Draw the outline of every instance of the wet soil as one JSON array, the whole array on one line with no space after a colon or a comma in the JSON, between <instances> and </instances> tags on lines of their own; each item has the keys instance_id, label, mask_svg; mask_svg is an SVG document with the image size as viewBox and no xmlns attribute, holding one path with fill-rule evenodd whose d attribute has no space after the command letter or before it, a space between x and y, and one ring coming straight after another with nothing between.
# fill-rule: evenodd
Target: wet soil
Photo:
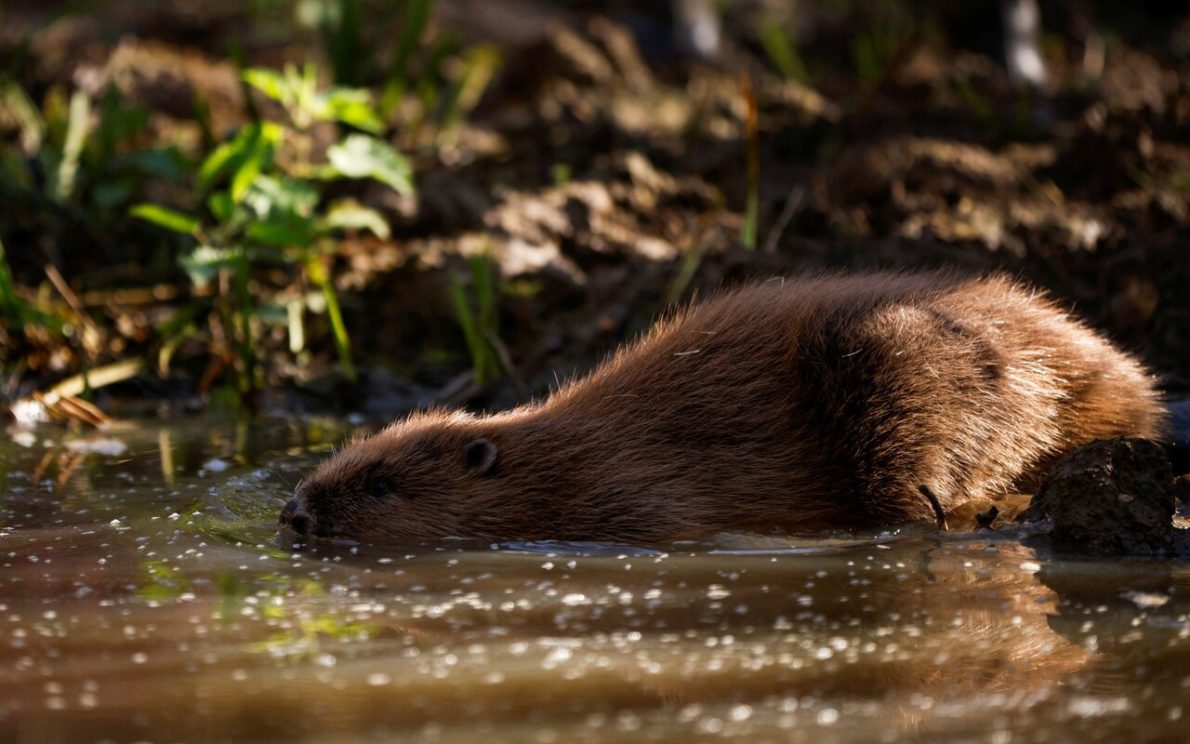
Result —
<instances>
[{"instance_id":1,"label":"wet soil","mask_svg":"<svg viewBox=\"0 0 1190 744\"><path fill-rule=\"evenodd\" d=\"M556 376L589 367L608 349L638 332L669 305L751 278L827 269L948 267L970 272L1005 271L1034 281L1151 363L1172 390L1190 381L1190 264L1184 257L1190 238L1190 66L1178 51L1186 23L1154 18L1146 25L1107 11L1093 34L1076 14L1049 19L1051 82L1044 92L1015 89L984 35L944 5L915 21L931 33L908 33L879 81L864 83L845 54L872 21L858 10L798 6L796 44L811 66L808 82L777 75L755 38L756 4L745 4L725 17L725 51L712 64L683 57L662 41L668 30L649 12L614 3L442 2L435 22L468 43L492 43L501 51L501 71L462 127L444 144L439 132L413 125L397 132L396 142L415 159L420 194L414 202L363 192L395 225L392 239L352 238L341 243L335 269L349 328L367 373L363 386L337 385L329 336L312 327L313 355L294 365L278 332L258 337L271 391L288 390L271 404L307 408L385 408L391 412L431 401L502 407L549 388ZM176 143L197 142L192 102L206 100L215 132L243 122L248 104L224 53L230 38L254 65L320 56L314 36L279 35L277 19L255 17L240 3L207 3L202 9L112 2L81 18L67 16L33 35L20 74L33 91L56 84L115 85L125 101L149 109L149 134ZM153 328L174 314L169 301L135 305L107 288L180 279L167 260L154 277L150 232L130 221L93 240L73 228L66 235L36 209L4 213L7 245L18 277L37 284L47 258L59 266L100 318L106 346L100 359L153 347ZM485 388L450 383L470 368L448 288L455 277L467 282L466 257L483 253L496 264L502 283L499 334L512 364L499 382ZM740 238L748 192L746 87L755 92L759 157L757 248L746 250ZM180 348L169 382L146 382L157 393L200 390L211 361ZM72 347L27 350L35 383L80 367L80 350ZM36 4L19 2L6 11L7 53L46 17ZM261 276L262 294L280 290Z\"/></svg>"}]
</instances>

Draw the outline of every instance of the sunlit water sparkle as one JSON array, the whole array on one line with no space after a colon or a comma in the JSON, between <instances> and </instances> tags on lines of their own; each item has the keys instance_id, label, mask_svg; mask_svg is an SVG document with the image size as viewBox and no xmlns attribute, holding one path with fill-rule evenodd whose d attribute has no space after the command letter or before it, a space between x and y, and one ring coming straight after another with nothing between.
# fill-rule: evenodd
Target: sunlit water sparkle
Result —
<instances>
[{"instance_id":1,"label":"sunlit water sparkle","mask_svg":"<svg viewBox=\"0 0 1190 744\"><path fill-rule=\"evenodd\" d=\"M1024 546L1014 533L942 534L926 529L808 538L726 535L709 542L646 547L582 543L507 543L489 547L458 540L423 546L342 545L295 553L273 539L275 514L303 472L348 431L331 422L312 419L233 424L197 419L177 424L122 424L102 436L126 446L88 448L58 429L15 438L0 448L0 735L5 742L154 741L356 741L402 739L450 742L688 741L713 737L749 741L1056 741L1187 740L1190 709L1190 567L1168 562L1059 560Z\"/></svg>"}]
</instances>

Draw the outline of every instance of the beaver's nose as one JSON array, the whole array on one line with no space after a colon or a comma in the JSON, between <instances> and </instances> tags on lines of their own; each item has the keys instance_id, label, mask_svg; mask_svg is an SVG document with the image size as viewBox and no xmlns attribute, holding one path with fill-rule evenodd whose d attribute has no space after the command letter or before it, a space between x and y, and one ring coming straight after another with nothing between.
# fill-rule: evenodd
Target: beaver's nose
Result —
<instances>
[{"instance_id":1,"label":"beaver's nose","mask_svg":"<svg viewBox=\"0 0 1190 744\"><path fill-rule=\"evenodd\" d=\"M313 531L314 519L305 508L300 499L294 497L287 502L280 513L279 522L280 526L287 527L302 536L307 536Z\"/></svg>"}]
</instances>

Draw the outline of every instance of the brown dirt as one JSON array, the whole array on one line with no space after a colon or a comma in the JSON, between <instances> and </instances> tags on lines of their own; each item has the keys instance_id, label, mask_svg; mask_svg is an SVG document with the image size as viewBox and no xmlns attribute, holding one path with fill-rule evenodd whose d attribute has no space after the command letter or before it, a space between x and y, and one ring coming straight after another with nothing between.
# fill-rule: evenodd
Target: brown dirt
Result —
<instances>
[{"instance_id":1,"label":"brown dirt","mask_svg":"<svg viewBox=\"0 0 1190 744\"><path fill-rule=\"evenodd\" d=\"M1014 90L1001 66L977 49L911 36L873 87L857 82L845 54L861 20L836 10L811 10L799 21L801 52L814 63L812 86L782 79L767 63L748 27L729 16L725 57L713 65L678 58L647 42L638 15L619 4L442 1L438 18L469 42L494 41L503 53L503 72L450 146L426 145L433 132L401 132L399 144L416 158L420 197L415 203L366 192L394 223L393 240L344 240L336 266L350 329L373 381L362 393L399 407L446 396L442 386L469 366L447 290L469 255L488 253L503 278L500 334L529 390L543 392L559 374L588 367L607 350L644 327L668 304L751 278L825 269L939 267L1009 271L1046 288L1156 367L1172 390L1190 386L1190 136L1190 62L1176 54L1176 37L1158 28L1108 44L1101 74L1089 75L1080 64L1089 41L1072 19L1057 23L1051 92L1031 95ZM241 44L253 65L317 55L311 38L280 38L249 22L242 4L135 3L102 3L88 19L65 19L38 34L22 74L34 90L56 82L115 83L127 101L149 107L155 136L195 141L188 103L196 94L210 101L215 126L227 127L245 116L243 95L225 58L229 38ZM63 252L38 236L45 224L18 216L5 230L42 249L12 257L18 277L35 284L48 256L79 289L143 283L145 257L111 252L145 232L134 224L103 240L110 250ZM328 341L302 370L289 362L280 338L268 350L271 388L299 389L302 404L366 405L355 392L310 382L328 374L335 357ZM747 193L743 76L756 89L761 160L758 250L746 251L738 240ZM154 312L107 302L92 311L112 320L107 331L123 354L145 348ZM40 16L37 3L7 6L2 58ZM450 388L477 405L504 406L524 396L504 381L485 390ZM933 21L961 36L956 12L942 10ZM59 375L80 364L70 348L55 364ZM208 364L198 360L178 373L195 379ZM167 267L162 280L185 285Z\"/></svg>"}]
</instances>

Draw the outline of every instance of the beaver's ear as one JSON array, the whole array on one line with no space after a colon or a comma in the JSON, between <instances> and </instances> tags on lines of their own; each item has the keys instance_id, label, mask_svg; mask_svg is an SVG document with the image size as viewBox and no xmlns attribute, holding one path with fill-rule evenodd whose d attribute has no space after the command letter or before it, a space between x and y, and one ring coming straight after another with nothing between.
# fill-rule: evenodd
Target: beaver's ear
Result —
<instances>
[{"instance_id":1,"label":"beaver's ear","mask_svg":"<svg viewBox=\"0 0 1190 744\"><path fill-rule=\"evenodd\" d=\"M463 454L466 467L477 474L487 474L494 468L498 454L498 448L490 439L480 437L471 441L464 446Z\"/></svg>"}]
</instances>

